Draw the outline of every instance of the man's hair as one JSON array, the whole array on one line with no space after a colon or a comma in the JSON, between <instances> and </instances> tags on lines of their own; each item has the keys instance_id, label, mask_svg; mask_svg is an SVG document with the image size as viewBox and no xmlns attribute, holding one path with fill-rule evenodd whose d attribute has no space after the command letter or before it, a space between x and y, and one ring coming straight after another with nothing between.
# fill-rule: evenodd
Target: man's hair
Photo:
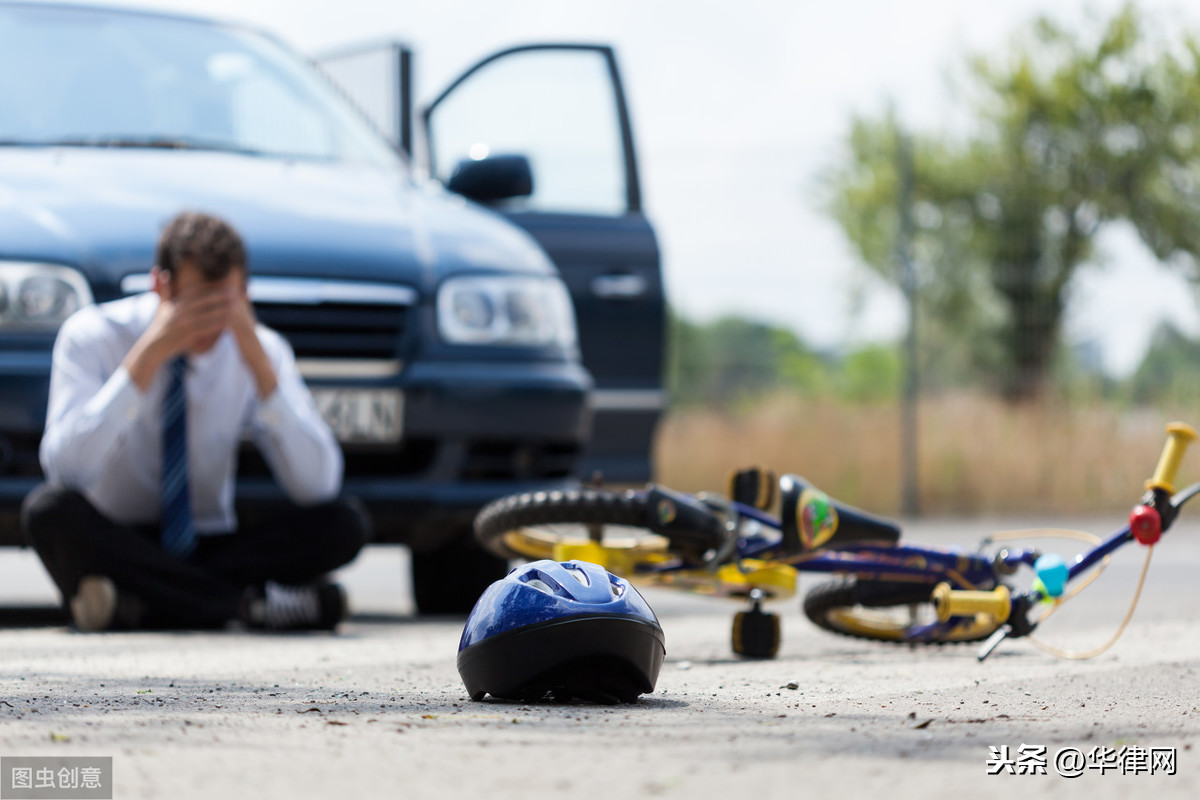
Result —
<instances>
[{"instance_id":1,"label":"man's hair","mask_svg":"<svg viewBox=\"0 0 1200 800\"><path fill-rule=\"evenodd\" d=\"M235 268L247 269L245 248L240 236L228 223L216 217L198 212L183 212L169 221L162 233L156 250L156 262L159 270L174 275L185 259L194 265L207 281L218 281L223 279Z\"/></svg>"}]
</instances>

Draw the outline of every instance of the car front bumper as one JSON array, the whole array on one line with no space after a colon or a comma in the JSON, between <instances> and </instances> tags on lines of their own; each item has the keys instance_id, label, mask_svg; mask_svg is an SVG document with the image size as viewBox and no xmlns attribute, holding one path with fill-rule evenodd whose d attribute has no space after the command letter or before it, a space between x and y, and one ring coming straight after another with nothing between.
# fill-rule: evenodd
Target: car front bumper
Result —
<instances>
[{"instance_id":1,"label":"car front bumper","mask_svg":"<svg viewBox=\"0 0 1200 800\"><path fill-rule=\"evenodd\" d=\"M591 426L589 373L576 362L415 362L388 378L309 380L310 387L394 389L403 393L402 439L396 444L343 444L346 465L342 493L362 499L373 519L375 542L408 544L418 549L431 549L462 536L480 506L503 494L571 484L576 478ZM23 497L42 480L37 456L49 382L49 353L25 353L19 360L10 353L0 354L0 526L0 545L19 544L18 513ZM241 454L237 491L239 516L266 514L284 498L259 455L248 445Z\"/></svg>"}]
</instances>

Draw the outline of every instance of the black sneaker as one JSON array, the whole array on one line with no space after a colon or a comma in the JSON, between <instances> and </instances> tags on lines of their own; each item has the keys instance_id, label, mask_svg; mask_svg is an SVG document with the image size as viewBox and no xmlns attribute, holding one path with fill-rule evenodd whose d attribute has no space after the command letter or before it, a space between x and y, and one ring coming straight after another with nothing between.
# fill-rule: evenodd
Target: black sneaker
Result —
<instances>
[{"instance_id":1,"label":"black sneaker","mask_svg":"<svg viewBox=\"0 0 1200 800\"><path fill-rule=\"evenodd\" d=\"M333 583L314 585L291 586L269 581L265 585L262 593L250 603L249 620L252 624L274 631L305 630L332 630L348 615L347 595L340 585Z\"/></svg>"}]
</instances>

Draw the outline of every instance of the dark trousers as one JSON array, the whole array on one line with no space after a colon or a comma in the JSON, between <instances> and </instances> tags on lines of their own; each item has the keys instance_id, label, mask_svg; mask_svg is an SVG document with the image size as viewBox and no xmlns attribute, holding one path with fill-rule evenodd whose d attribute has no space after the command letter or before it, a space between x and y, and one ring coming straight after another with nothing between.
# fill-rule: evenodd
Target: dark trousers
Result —
<instances>
[{"instance_id":1,"label":"dark trousers","mask_svg":"<svg viewBox=\"0 0 1200 800\"><path fill-rule=\"evenodd\" d=\"M314 506L294 506L276 516L226 535L198 536L195 552L183 560L161 548L158 527L122 525L106 518L78 491L42 484L26 498L22 511L22 528L68 605L83 577L96 574L111 579L121 595L136 598L142 611L137 628L217 628L240 616L246 589L269 581L297 585L312 582L354 559L368 538L367 514L356 501L340 499Z\"/></svg>"}]
</instances>

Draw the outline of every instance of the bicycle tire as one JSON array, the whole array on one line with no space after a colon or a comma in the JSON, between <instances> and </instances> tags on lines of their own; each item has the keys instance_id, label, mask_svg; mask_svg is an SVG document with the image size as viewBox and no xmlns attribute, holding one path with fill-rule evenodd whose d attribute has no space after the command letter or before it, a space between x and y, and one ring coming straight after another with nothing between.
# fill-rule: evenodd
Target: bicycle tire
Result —
<instances>
[{"instance_id":1,"label":"bicycle tire","mask_svg":"<svg viewBox=\"0 0 1200 800\"><path fill-rule=\"evenodd\" d=\"M1000 625L991 619L978 617L966 627L960 627L931 639L913 640L906 638L907 626L889 619L883 610L901 607L926 606L932 611L931 595L934 584L874 581L860 583L853 579L824 582L813 587L806 595L802 604L803 613L817 627L837 635L898 644L950 644L976 642L987 639Z\"/></svg>"},{"instance_id":2,"label":"bicycle tire","mask_svg":"<svg viewBox=\"0 0 1200 800\"><path fill-rule=\"evenodd\" d=\"M526 493L499 498L483 508L475 518L475 534L478 542L491 553L509 558L541 558L550 557L544 545L567 539L550 534L540 542L515 538L509 534L548 525L609 525L640 529L659 537L658 542L619 542L610 546L644 547L654 550L666 550L691 560L719 543L701 531L656 529L650 498L645 493L630 491L619 492L603 489L574 489L559 491Z\"/></svg>"}]
</instances>

